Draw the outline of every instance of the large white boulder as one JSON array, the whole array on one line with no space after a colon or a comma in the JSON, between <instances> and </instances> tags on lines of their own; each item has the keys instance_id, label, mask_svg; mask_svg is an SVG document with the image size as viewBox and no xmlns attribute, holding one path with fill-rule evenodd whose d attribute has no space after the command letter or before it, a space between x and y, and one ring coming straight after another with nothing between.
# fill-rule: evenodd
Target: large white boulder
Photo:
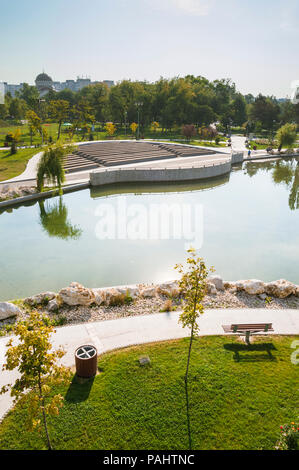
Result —
<instances>
[{"instance_id":1,"label":"large white boulder","mask_svg":"<svg viewBox=\"0 0 299 470\"><path fill-rule=\"evenodd\" d=\"M147 287L141 288L140 293L141 296L145 298L152 298L156 296L157 291L155 286L151 286Z\"/></svg>"},{"instance_id":2,"label":"large white boulder","mask_svg":"<svg viewBox=\"0 0 299 470\"><path fill-rule=\"evenodd\" d=\"M94 288L92 289L91 289L95 297L95 299L94 301L96 305L101 305L105 303L106 301L106 289L104 288Z\"/></svg>"},{"instance_id":3,"label":"large white boulder","mask_svg":"<svg viewBox=\"0 0 299 470\"><path fill-rule=\"evenodd\" d=\"M15 305L11 303L7 302L0 302L0 320L3 320L12 317L14 317L21 313L20 309Z\"/></svg>"},{"instance_id":4,"label":"large white boulder","mask_svg":"<svg viewBox=\"0 0 299 470\"><path fill-rule=\"evenodd\" d=\"M59 296L66 305L72 306L79 305L83 305L87 306L95 302L95 295L91 289L86 288L80 284L76 282L72 282L69 287L64 288L59 292Z\"/></svg>"},{"instance_id":5,"label":"large white boulder","mask_svg":"<svg viewBox=\"0 0 299 470\"><path fill-rule=\"evenodd\" d=\"M116 288L121 294L128 295L133 298L136 298L139 294L139 288L135 285L131 285L127 286L117 286Z\"/></svg>"},{"instance_id":6,"label":"large white boulder","mask_svg":"<svg viewBox=\"0 0 299 470\"><path fill-rule=\"evenodd\" d=\"M178 281L168 281L170 282L165 282L159 285L158 285L157 289L158 293L164 295L173 297L177 297L180 293L180 289Z\"/></svg>"},{"instance_id":7,"label":"large white boulder","mask_svg":"<svg viewBox=\"0 0 299 470\"><path fill-rule=\"evenodd\" d=\"M25 299L24 302L32 306L35 305L46 303L56 298L56 293L52 292L44 292Z\"/></svg>"},{"instance_id":8,"label":"large white boulder","mask_svg":"<svg viewBox=\"0 0 299 470\"><path fill-rule=\"evenodd\" d=\"M217 290L214 284L215 283L212 283L208 282L207 285L207 293L212 295L216 295L217 294Z\"/></svg>"},{"instance_id":9,"label":"large white boulder","mask_svg":"<svg viewBox=\"0 0 299 470\"><path fill-rule=\"evenodd\" d=\"M265 288L266 293L273 296L280 298L285 298L293 294L296 294L297 290L297 286L294 284L286 280L282 279L272 282L266 283Z\"/></svg>"},{"instance_id":10,"label":"large white boulder","mask_svg":"<svg viewBox=\"0 0 299 470\"><path fill-rule=\"evenodd\" d=\"M263 281L255 279L253 279L249 280L243 281L243 288L245 292L251 295L255 295L262 294L265 292L265 284Z\"/></svg>"},{"instance_id":11,"label":"large white boulder","mask_svg":"<svg viewBox=\"0 0 299 470\"><path fill-rule=\"evenodd\" d=\"M218 275L215 275L211 276L206 280L210 283L214 284L217 290L221 290L222 291L224 290L224 286L223 279Z\"/></svg>"}]
</instances>

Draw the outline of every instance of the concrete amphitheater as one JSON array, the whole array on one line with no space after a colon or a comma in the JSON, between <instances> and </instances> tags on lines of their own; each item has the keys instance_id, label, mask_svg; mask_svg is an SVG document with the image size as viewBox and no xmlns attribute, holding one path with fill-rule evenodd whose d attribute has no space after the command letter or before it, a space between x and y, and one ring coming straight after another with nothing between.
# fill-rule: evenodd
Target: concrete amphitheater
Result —
<instances>
[{"instance_id":1,"label":"concrete amphitheater","mask_svg":"<svg viewBox=\"0 0 299 470\"><path fill-rule=\"evenodd\" d=\"M65 157L64 162L64 167L67 174L70 173L107 167L165 160L175 159L181 157L186 157L215 155L220 154L214 150L210 150L192 146L176 144L146 142L111 141L107 142L100 142L84 144L79 146L75 153Z\"/></svg>"}]
</instances>

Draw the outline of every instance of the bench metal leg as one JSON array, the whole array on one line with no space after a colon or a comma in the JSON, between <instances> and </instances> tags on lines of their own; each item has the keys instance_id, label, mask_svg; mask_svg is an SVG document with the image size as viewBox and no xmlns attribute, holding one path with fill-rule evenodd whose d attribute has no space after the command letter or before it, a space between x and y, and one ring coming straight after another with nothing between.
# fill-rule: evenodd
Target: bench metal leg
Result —
<instances>
[{"instance_id":1,"label":"bench metal leg","mask_svg":"<svg viewBox=\"0 0 299 470\"><path fill-rule=\"evenodd\" d=\"M246 338L245 336L246 344L249 345L250 345L250 331L246 331Z\"/></svg>"}]
</instances>

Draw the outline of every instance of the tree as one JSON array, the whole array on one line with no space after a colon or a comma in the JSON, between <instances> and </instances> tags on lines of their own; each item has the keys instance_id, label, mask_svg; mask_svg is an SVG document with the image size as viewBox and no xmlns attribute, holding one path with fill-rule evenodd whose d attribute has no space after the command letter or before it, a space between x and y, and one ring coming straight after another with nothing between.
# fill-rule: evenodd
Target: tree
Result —
<instances>
[{"instance_id":1,"label":"tree","mask_svg":"<svg viewBox=\"0 0 299 470\"><path fill-rule=\"evenodd\" d=\"M138 127L138 124L134 122L132 124L131 122L130 128L133 134L137 134L136 133Z\"/></svg>"},{"instance_id":2,"label":"tree","mask_svg":"<svg viewBox=\"0 0 299 470\"><path fill-rule=\"evenodd\" d=\"M63 164L63 157L68 154L72 153L74 147L70 146L55 145L47 148L44 152L39 162L37 170L37 189L42 192L46 179L51 183L56 186L60 188L65 179Z\"/></svg>"},{"instance_id":3,"label":"tree","mask_svg":"<svg viewBox=\"0 0 299 470\"><path fill-rule=\"evenodd\" d=\"M6 362L3 367L3 370L13 370L17 368L20 375L13 385L3 386L0 393L6 393L9 389L15 403L29 392L29 403L27 416L29 425L31 429L40 428L42 419L47 441L48 449L52 449L47 420L47 416L55 416L59 415L59 410L63 405L63 398L61 394L52 395L52 390L54 386L69 383L71 372L63 366L58 364L58 360L63 357L64 351L60 349L53 351L49 336L55 331L50 322L49 318L37 312L31 312L29 318L24 321L20 321L15 324L12 331L16 336L18 341L17 345L13 345L13 339L10 339L7 345Z\"/></svg>"},{"instance_id":4,"label":"tree","mask_svg":"<svg viewBox=\"0 0 299 470\"><path fill-rule=\"evenodd\" d=\"M187 124L182 127L182 133L185 137L188 140L192 139L190 138L196 135L196 129L194 125L192 124Z\"/></svg>"},{"instance_id":5,"label":"tree","mask_svg":"<svg viewBox=\"0 0 299 470\"><path fill-rule=\"evenodd\" d=\"M256 122L260 121L263 128L268 129L272 129L274 121L278 122L280 114L280 108L278 104L274 99L270 97L266 97L260 94L259 94L255 100L254 103L250 104L249 109L249 115L250 119Z\"/></svg>"},{"instance_id":6,"label":"tree","mask_svg":"<svg viewBox=\"0 0 299 470\"><path fill-rule=\"evenodd\" d=\"M68 118L69 112L69 102L65 100L54 100L50 101L49 106L49 112L52 119L57 121L58 123L58 135L57 140L59 140L61 131L61 126L64 121Z\"/></svg>"},{"instance_id":7,"label":"tree","mask_svg":"<svg viewBox=\"0 0 299 470\"><path fill-rule=\"evenodd\" d=\"M17 143L19 142L21 134L21 132L19 128L17 128L15 132L11 134L11 155L16 154L17 152Z\"/></svg>"},{"instance_id":8,"label":"tree","mask_svg":"<svg viewBox=\"0 0 299 470\"><path fill-rule=\"evenodd\" d=\"M209 270L206 266L204 260L196 255L196 250L192 248L186 251L191 255L187 259L188 268L184 273L183 265L181 264L176 265L175 267L181 275L179 283L180 288L184 295L185 303L183 310L179 318L179 321L183 327L188 327L190 330L190 338L185 376L185 380L187 383L192 345L192 343L195 335L198 333L199 329L197 322L200 315L204 313L204 309L202 302L207 292L207 277L209 273L214 271L213 267Z\"/></svg>"},{"instance_id":9,"label":"tree","mask_svg":"<svg viewBox=\"0 0 299 470\"><path fill-rule=\"evenodd\" d=\"M151 131L155 133L156 133L157 129L161 126L160 125L157 121L153 121L151 124Z\"/></svg>"},{"instance_id":10,"label":"tree","mask_svg":"<svg viewBox=\"0 0 299 470\"><path fill-rule=\"evenodd\" d=\"M17 94L19 98L23 99L31 110L38 111L39 103L39 94L38 90L35 86L31 86L26 83L24 83L22 89Z\"/></svg>"},{"instance_id":11,"label":"tree","mask_svg":"<svg viewBox=\"0 0 299 470\"><path fill-rule=\"evenodd\" d=\"M41 132L41 120L37 114L34 111L30 110L26 112L26 120L28 121L30 136L30 144L32 147L32 138L37 132Z\"/></svg>"},{"instance_id":12,"label":"tree","mask_svg":"<svg viewBox=\"0 0 299 470\"><path fill-rule=\"evenodd\" d=\"M289 148L293 148L292 147L296 141L297 137L296 138L296 133L297 125L288 123L283 126L277 131L276 138L279 144L279 151L285 146Z\"/></svg>"},{"instance_id":13,"label":"tree","mask_svg":"<svg viewBox=\"0 0 299 470\"><path fill-rule=\"evenodd\" d=\"M188 268L185 272L181 263L175 266L175 267L181 275L181 278L179 284L180 289L184 296L185 303L182 313L180 314L179 321L185 329L185 327L190 328L190 337L185 375L185 386L187 406L188 433L189 437L189 449L193 448L192 447L189 414L188 385L188 377L191 353L194 336L198 333L199 329L197 321L200 315L204 313L204 308L202 304L202 301L207 292L207 278L209 271L206 266L204 260L196 255L195 249L191 248L187 251L190 255L187 259L187 264ZM215 271L212 267L210 271Z\"/></svg>"},{"instance_id":14,"label":"tree","mask_svg":"<svg viewBox=\"0 0 299 470\"><path fill-rule=\"evenodd\" d=\"M232 115L233 113L232 119L234 124L238 126L242 126L247 120L247 109L245 100L243 96L239 93L238 93L232 103Z\"/></svg>"},{"instance_id":15,"label":"tree","mask_svg":"<svg viewBox=\"0 0 299 470\"><path fill-rule=\"evenodd\" d=\"M116 126L111 122L107 122L105 126L105 128L109 136L112 137L114 134L116 130Z\"/></svg>"}]
</instances>

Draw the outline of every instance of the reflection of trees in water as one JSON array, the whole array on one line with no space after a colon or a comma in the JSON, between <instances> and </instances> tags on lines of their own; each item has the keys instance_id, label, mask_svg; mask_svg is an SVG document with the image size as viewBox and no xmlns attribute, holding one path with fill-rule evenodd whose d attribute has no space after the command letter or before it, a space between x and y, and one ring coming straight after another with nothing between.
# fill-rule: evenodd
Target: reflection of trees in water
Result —
<instances>
[{"instance_id":1,"label":"reflection of trees in water","mask_svg":"<svg viewBox=\"0 0 299 470\"><path fill-rule=\"evenodd\" d=\"M272 179L274 183L279 185L283 184L290 190L289 199L289 206L291 210L299 209L299 161L293 160L278 160L274 162L268 162L252 163L254 162L247 163L246 168L247 174L251 177L253 176L261 170L272 171Z\"/></svg>"},{"instance_id":2,"label":"reflection of trees in water","mask_svg":"<svg viewBox=\"0 0 299 470\"><path fill-rule=\"evenodd\" d=\"M274 170L272 174L272 178L275 184L279 184L284 183L288 188L293 179L294 173L292 162L287 162L277 161Z\"/></svg>"},{"instance_id":3,"label":"reflection of trees in water","mask_svg":"<svg viewBox=\"0 0 299 470\"><path fill-rule=\"evenodd\" d=\"M299 208L299 160L295 164L291 161L286 162L278 161L276 165L272 175L273 181L277 184L285 183L286 187L290 189L289 200L289 206L291 210L295 210Z\"/></svg>"},{"instance_id":4,"label":"reflection of trees in water","mask_svg":"<svg viewBox=\"0 0 299 470\"><path fill-rule=\"evenodd\" d=\"M295 169L295 174L292 187L290 192L289 199L289 206L291 210L299 209L299 161Z\"/></svg>"},{"instance_id":5,"label":"reflection of trees in water","mask_svg":"<svg viewBox=\"0 0 299 470\"><path fill-rule=\"evenodd\" d=\"M50 237L56 237L64 239L77 239L82 235L82 230L76 226L72 226L68 220L67 221L68 213L67 208L63 202L62 197L59 198L52 207L46 209L44 201L39 201L40 213L40 222L44 230L47 232Z\"/></svg>"}]
</instances>

